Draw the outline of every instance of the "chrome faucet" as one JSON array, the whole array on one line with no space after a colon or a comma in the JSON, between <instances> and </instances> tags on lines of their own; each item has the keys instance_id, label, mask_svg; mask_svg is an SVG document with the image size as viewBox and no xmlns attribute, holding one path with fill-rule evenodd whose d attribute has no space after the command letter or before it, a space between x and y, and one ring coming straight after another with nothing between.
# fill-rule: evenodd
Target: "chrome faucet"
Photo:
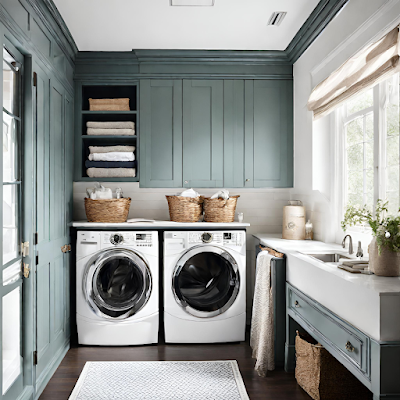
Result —
<instances>
[{"instance_id":1,"label":"chrome faucet","mask_svg":"<svg viewBox=\"0 0 400 400\"><path fill-rule=\"evenodd\" d=\"M343 238L342 245L342 247L345 248L345 246L346 238L349 237L349 250L348 248L349 254L353 254L353 247L352 238L349 234L347 235Z\"/></svg>"}]
</instances>

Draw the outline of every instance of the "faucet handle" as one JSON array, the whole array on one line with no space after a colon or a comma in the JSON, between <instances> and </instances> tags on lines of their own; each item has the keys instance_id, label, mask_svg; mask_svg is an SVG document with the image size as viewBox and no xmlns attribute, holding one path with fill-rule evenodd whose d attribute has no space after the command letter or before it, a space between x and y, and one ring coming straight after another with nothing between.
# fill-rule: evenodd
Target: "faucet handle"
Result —
<instances>
[{"instance_id":1,"label":"faucet handle","mask_svg":"<svg viewBox=\"0 0 400 400\"><path fill-rule=\"evenodd\" d=\"M358 241L358 248L357 250L356 257L358 257L362 258L363 256L363 250L361 245L361 241Z\"/></svg>"}]
</instances>

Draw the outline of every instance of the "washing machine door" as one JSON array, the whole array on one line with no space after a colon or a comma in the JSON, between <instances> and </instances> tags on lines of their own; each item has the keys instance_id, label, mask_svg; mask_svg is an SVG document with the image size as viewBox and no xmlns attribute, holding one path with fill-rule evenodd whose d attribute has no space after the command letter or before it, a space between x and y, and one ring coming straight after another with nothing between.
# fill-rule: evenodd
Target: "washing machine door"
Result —
<instances>
[{"instance_id":1,"label":"washing machine door","mask_svg":"<svg viewBox=\"0 0 400 400\"><path fill-rule=\"evenodd\" d=\"M83 288L84 294L88 302L96 314L108 319L126 319L137 313L147 302L150 296L152 287L151 272L145 260L134 251L122 249L111 249L102 252L94 257L88 264L85 271L83 282Z\"/></svg>"},{"instance_id":2,"label":"washing machine door","mask_svg":"<svg viewBox=\"0 0 400 400\"><path fill-rule=\"evenodd\" d=\"M173 290L176 301L183 307L185 311L194 316L202 318L209 318L221 314L230 308L237 296L240 286L240 280L238 266L234 258L224 249L211 245L209 246L196 246L186 252L179 260L173 274L172 283Z\"/></svg>"}]
</instances>

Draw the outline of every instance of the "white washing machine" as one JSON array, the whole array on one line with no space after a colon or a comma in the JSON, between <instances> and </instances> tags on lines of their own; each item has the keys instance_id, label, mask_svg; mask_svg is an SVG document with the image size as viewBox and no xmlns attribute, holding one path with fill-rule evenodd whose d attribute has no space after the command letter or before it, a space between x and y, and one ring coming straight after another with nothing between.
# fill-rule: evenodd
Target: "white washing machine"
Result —
<instances>
[{"instance_id":1,"label":"white washing machine","mask_svg":"<svg viewBox=\"0 0 400 400\"><path fill-rule=\"evenodd\" d=\"M164 232L164 313L165 341L169 343L207 343L245 341L246 312L246 231L226 231L208 231Z\"/></svg>"},{"instance_id":2,"label":"white washing machine","mask_svg":"<svg viewBox=\"0 0 400 400\"><path fill-rule=\"evenodd\" d=\"M92 345L122 346L158 343L159 318L159 266L158 233L154 231L128 232L77 231L76 291L76 314L79 344Z\"/></svg>"}]
</instances>

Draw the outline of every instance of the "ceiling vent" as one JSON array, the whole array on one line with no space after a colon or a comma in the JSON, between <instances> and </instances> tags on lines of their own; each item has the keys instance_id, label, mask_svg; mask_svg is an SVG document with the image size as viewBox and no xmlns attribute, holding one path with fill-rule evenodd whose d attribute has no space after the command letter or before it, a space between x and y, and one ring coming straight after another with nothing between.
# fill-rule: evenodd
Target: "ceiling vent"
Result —
<instances>
[{"instance_id":1,"label":"ceiling vent","mask_svg":"<svg viewBox=\"0 0 400 400\"><path fill-rule=\"evenodd\" d=\"M215 0L170 0L170 5L173 6L214 6L214 4Z\"/></svg>"},{"instance_id":2,"label":"ceiling vent","mask_svg":"<svg viewBox=\"0 0 400 400\"><path fill-rule=\"evenodd\" d=\"M288 12L274 12L271 16L268 22L268 25L279 26L285 17L287 13Z\"/></svg>"}]
</instances>

